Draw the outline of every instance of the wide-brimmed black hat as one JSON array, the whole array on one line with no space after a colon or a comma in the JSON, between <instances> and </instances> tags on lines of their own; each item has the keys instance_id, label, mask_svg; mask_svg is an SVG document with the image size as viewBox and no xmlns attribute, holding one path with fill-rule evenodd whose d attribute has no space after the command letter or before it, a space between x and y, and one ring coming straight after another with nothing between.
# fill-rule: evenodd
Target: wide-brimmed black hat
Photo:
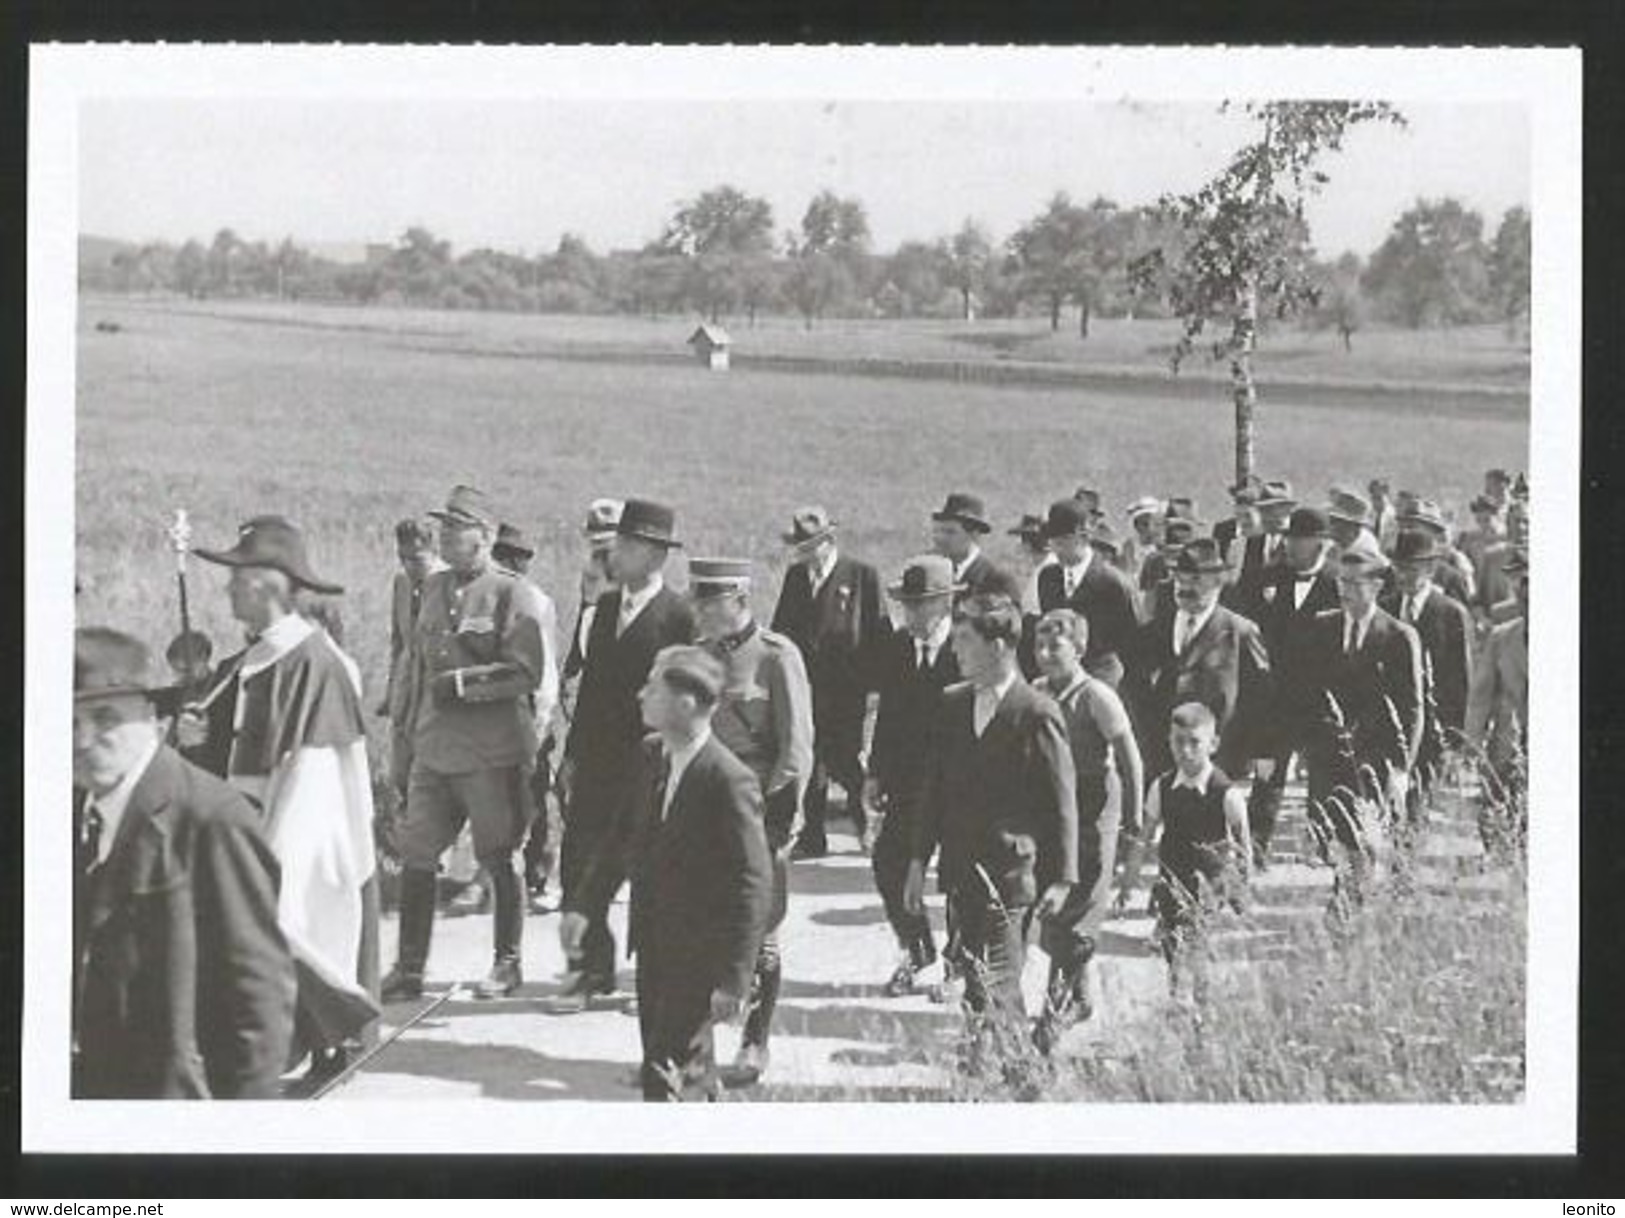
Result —
<instances>
[{"instance_id":1,"label":"wide-brimmed black hat","mask_svg":"<svg viewBox=\"0 0 1625 1218\"><path fill-rule=\"evenodd\" d=\"M1290 516L1285 536L1301 538L1323 540L1331 536L1328 516L1322 509L1306 506L1294 509Z\"/></svg>"},{"instance_id":2,"label":"wide-brimmed black hat","mask_svg":"<svg viewBox=\"0 0 1625 1218\"><path fill-rule=\"evenodd\" d=\"M1224 572L1230 570L1230 565L1225 558L1217 542L1211 538L1196 538L1182 545L1174 559L1172 569L1175 574L1195 575Z\"/></svg>"},{"instance_id":3,"label":"wide-brimmed black hat","mask_svg":"<svg viewBox=\"0 0 1625 1218\"><path fill-rule=\"evenodd\" d=\"M240 526L237 544L229 550L194 549L193 554L206 561L230 567L261 567L278 570L296 584L323 595L341 595L344 591L342 586L322 579L313 573L309 563L302 534L297 526L282 516L264 515L249 520Z\"/></svg>"},{"instance_id":4,"label":"wide-brimmed black hat","mask_svg":"<svg viewBox=\"0 0 1625 1218\"><path fill-rule=\"evenodd\" d=\"M1436 560L1443 556L1435 536L1431 532L1420 529L1407 529L1400 532L1395 539L1391 558L1394 563L1417 563Z\"/></svg>"},{"instance_id":5,"label":"wide-brimmed black hat","mask_svg":"<svg viewBox=\"0 0 1625 1218\"><path fill-rule=\"evenodd\" d=\"M993 526L988 522L985 505L980 497L964 492L953 492L948 494L943 507L932 514L932 520L939 522L958 522L971 532L983 534L991 532Z\"/></svg>"},{"instance_id":6,"label":"wide-brimmed black hat","mask_svg":"<svg viewBox=\"0 0 1625 1218\"><path fill-rule=\"evenodd\" d=\"M1044 537L1049 538L1081 534L1087 535L1092 532L1096 516L1083 501L1075 497L1056 501L1049 506L1044 526Z\"/></svg>"},{"instance_id":7,"label":"wide-brimmed black hat","mask_svg":"<svg viewBox=\"0 0 1625 1218\"><path fill-rule=\"evenodd\" d=\"M1016 526L1006 531L1007 535L1017 537L1025 540L1042 539L1044 523L1043 517L1030 513L1024 513Z\"/></svg>"},{"instance_id":8,"label":"wide-brimmed black hat","mask_svg":"<svg viewBox=\"0 0 1625 1218\"><path fill-rule=\"evenodd\" d=\"M675 513L669 506L647 500L629 498L624 503L622 512L616 527L616 535L639 539L669 548L682 548L682 543L674 537Z\"/></svg>"},{"instance_id":9,"label":"wide-brimmed black hat","mask_svg":"<svg viewBox=\"0 0 1625 1218\"><path fill-rule=\"evenodd\" d=\"M105 627L86 627L75 631L73 692L75 703L128 695L146 696L166 714L179 702L182 693L177 685L160 678L154 657L145 644L130 635Z\"/></svg>"}]
</instances>

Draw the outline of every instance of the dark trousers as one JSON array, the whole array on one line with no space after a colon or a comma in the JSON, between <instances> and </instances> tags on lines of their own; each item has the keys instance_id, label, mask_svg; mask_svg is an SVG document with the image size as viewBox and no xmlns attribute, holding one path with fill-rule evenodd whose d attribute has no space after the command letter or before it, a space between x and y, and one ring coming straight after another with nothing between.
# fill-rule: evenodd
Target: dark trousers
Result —
<instances>
[{"instance_id":1,"label":"dark trousers","mask_svg":"<svg viewBox=\"0 0 1625 1218\"><path fill-rule=\"evenodd\" d=\"M545 888L546 880L559 866L559 842L553 831L550 797L552 792L551 745L551 741L538 752L535 770L529 779L534 812L523 853L527 886L539 892Z\"/></svg>"},{"instance_id":2,"label":"dark trousers","mask_svg":"<svg viewBox=\"0 0 1625 1218\"><path fill-rule=\"evenodd\" d=\"M596 775L578 774L563 820L564 830L560 861L561 882L564 902L570 907L594 860L602 852L613 829L621 800L629 797L624 778ZM582 907L581 912L589 919L582 941L580 958L569 962L573 969L602 980L613 981L615 976L616 944L608 923L608 910Z\"/></svg>"},{"instance_id":3,"label":"dark trousers","mask_svg":"<svg viewBox=\"0 0 1625 1218\"><path fill-rule=\"evenodd\" d=\"M714 1027L710 1013L710 991L695 984L689 970L663 961L659 952L638 951L637 988L642 1060L639 1073L645 1102L688 1102L716 1100L721 1090L715 1060Z\"/></svg>"},{"instance_id":4,"label":"dark trousers","mask_svg":"<svg viewBox=\"0 0 1625 1218\"><path fill-rule=\"evenodd\" d=\"M1289 768L1296 753L1296 749L1289 749L1274 755L1274 770L1268 780L1255 778L1249 795L1248 806L1249 828L1255 856L1260 858L1267 856L1278 820Z\"/></svg>"},{"instance_id":5,"label":"dark trousers","mask_svg":"<svg viewBox=\"0 0 1625 1218\"><path fill-rule=\"evenodd\" d=\"M894 799L883 820L873 851L872 866L876 884L888 921L902 949L910 953L916 967L923 967L936 958L936 947L929 919L925 913L913 914L904 907L903 894L912 853L911 834L911 811Z\"/></svg>"},{"instance_id":6,"label":"dark trousers","mask_svg":"<svg viewBox=\"0 0 1625 1218\"><path fill-rule=\"evenodd\" d=\"M997 1051L1016 1052L1027 1043L1021 976L1025 958L1026 906L1009 908L972 883L952 889L947 897L957 940L958 961L965 975L965 1003L969 1018L968 1029L974 1040Z\"/></svg>"},{"instance_id":7,"label":"dark trousers","mask_svg":"<svg viewBox=\"0 0 1625 1218\"><path fill-rule=\"evenodd\" d=\"M742 1043L747 1046L767 1047L782 981L782 961L778 930L787 914L789 871L788 847L774 851L772 863L773 879L772 902L768 924L758 951L750 994L746 1004Z\"/></svg>"},{"instance_id":8,"label":"dark trousers","mask_svg":"<svg viewBox=\"0 0 1625 1218\"><path fill-rule=\"evenodd\" d=\"M814 764L804 796L802 837L818 844L825 841L829 787L832 780L839 783L846 792L846 809L859 833L863 832L865 817L862 801L862 791L866 775L861 759L866 702L862 694L855 698L820 698L814 690Z\"/></svg>"}]
</instances>

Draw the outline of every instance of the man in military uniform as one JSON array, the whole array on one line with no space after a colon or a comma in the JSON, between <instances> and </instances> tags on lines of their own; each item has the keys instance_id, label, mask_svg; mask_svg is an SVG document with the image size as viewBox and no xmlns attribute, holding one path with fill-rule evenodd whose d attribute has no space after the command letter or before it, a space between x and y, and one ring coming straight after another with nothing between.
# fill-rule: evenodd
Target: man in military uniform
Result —
<instances>
[{"instance_id":1,"label":"man in military uniform","mask_svg":"<svg viewBox=\"0 0 1625 1218\"><path fill-rule=\"evenodd\" d=\"M755 773L763 793L766 835L773 862L773 906L757 959L738 1060L722 1077L728 1086L746 1086L758 1081L768 1066L771 1023L781 984L782 968L777 932L787 910L790 851L801 798L813 768L813 720L811 688L799 650L789 638L760 626L753 618L750 601L751 565L748 559L695 558L689 563L690 589L701 645L722 663L726 675L711 723L714 736Z\"/></svg>"},{"instance_id":2,"label":"man in military uniform","mask_svg":"<svg viewBox=\"0 0 1625 1218\"><path fill-rule=\"evenodd\" d=\"M530 585L497 565L490 556L499 523L484 493L463 485L453 489L445 510L432 513L440 523L440 549L448 568L427 578L412 641L410 702L414 749L405 820L397 837L403 864L398 961L383 984L386 999L421 995L434 918L436 864L466 820L471 826L476 855L492 885L494 963L490 974L475 989L478 998L508 995L522 983L520 960L525 897L514 859L526 832L531 804L526 787L538 746L530 701L542 685L547 659L543 609Z\"/></svg>"}]
</instances>

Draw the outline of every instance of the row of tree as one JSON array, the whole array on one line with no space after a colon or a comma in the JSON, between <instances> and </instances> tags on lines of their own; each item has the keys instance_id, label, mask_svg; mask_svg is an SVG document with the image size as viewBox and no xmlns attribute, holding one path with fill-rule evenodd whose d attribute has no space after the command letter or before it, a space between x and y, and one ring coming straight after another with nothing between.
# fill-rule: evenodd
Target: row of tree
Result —
<instances>
[{"instance_id":1,"label":"row of tree","mask_svg":"<svg viewBox=\"0 0 1625 1218\"><path fill-rule=\"evenodd\" d=\"M826 316L999 318L1037 311L1058 331L1069 309L1085 339L1093 316L1160 316L1181 312L1180 302L1141 265L1150 251L1172 261L1182 256L1190 228L1163 203L1125 208L1103 197L1082 205L1061 192L1001 243L974 219L934 241L906 240L890 253L876 253L862 200L824 191L811 200L797 228L778 234L768 201L723 184L680 203L658 237L638 250L598 254L575 234L564 234L554 251L534 257L485 248L455 255L449 242L418 226L362 263L342 263L316 256L289 238L273 245L221 229L211 241L122 247L107 260L81 262L80 285L96 290L179 293L191 297L257 297L538 312L696 313L714 320L793 312L809 327ZM1412 327L1499 320L1514 328L1526 323L1529 305L1530 221L1524 208L1512 208L1488 237L1483 217L1456 199L1420 200L1396 220L1386 240L1367 260L1351 252L1331 263L1316 263L1302 216L1284 216L1275 240L1297 261L1313 267L1308 298L1295 310L1312 324L1339 330L1346 344L1370 317Z\"/></svg>"}]
</instances>

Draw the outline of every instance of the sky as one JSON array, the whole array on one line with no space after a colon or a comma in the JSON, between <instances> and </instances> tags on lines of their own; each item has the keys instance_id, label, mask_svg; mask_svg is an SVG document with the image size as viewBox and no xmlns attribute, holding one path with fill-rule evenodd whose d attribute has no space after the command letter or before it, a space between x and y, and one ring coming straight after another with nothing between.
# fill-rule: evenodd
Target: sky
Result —
<instances>
[{"instance_id":1,"label":"sky","mask_svg":"<svg viewBox=\"0 0 1625 1218\"><path fill-rule=\"evenodd\" d=\"M394 241L409 225L422 224L460 251L486 246L530 254L552 249L563 232L577 232L596 250L636 247L655 237L678 203L724 181L769 199L779 234L796 226L810 197L825 187L865 203L877 251L950 233L974 216L1002 240L1062 189L1081 202L1103 194L1126 206L1196 186L1217 170L1250 133L1250 120L1207 103L1011 101L754 101L154 99L86 100L80 123L80 232L99 236L176 242L230 227L247 240L334 242ZM1308 212L1316 246L1323 255L1374 250L1400 212L1420 197L1456 196L1484 213L1490 232L1507 207L1529 204L1530 125L1516 104L1401 104L1410 126L1360 128L1324 166L1331 180Z\"/></svg>"}]
</instances>

